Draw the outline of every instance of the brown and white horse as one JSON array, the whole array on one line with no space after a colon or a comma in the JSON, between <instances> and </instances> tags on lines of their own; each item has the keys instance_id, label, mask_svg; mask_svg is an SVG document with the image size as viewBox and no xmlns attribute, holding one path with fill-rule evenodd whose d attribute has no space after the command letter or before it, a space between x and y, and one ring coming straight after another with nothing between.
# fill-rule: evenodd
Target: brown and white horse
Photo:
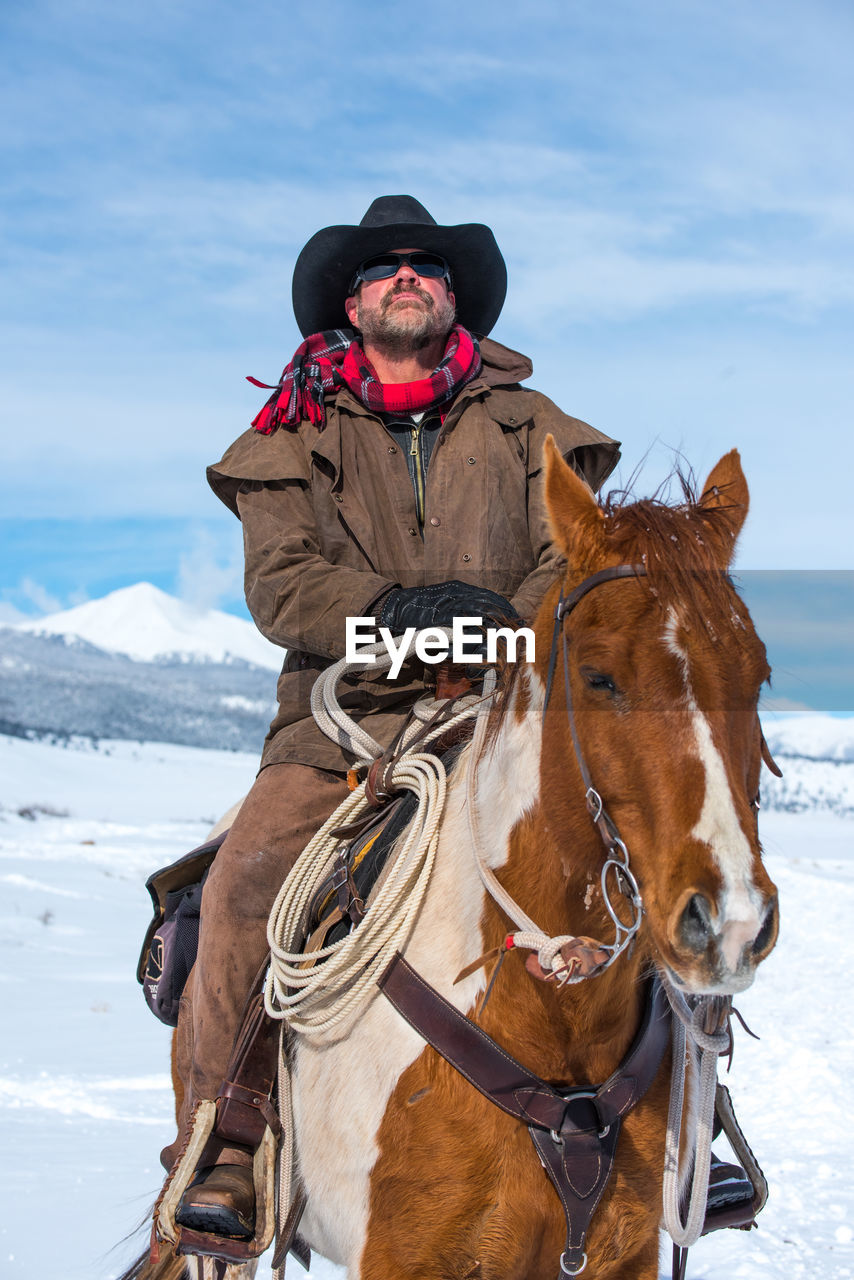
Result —
<instances>
[{"instance_id":1,"label":"brown and white horse","mask_svg":"<svg viewBox=\"0 0 854 1280\"><path fill-rule=\"evenodd\" d=\"M532 978L519 952L508 953L478 1024L541 1079L563 1086L599 1085L618 1067L634 1037L642 1011L645 975L655 965L686 993L732 993L746 988L777 938L776 892L762 864L756 814L762 745L757 709L760 688L769 675L764 648L726 574L747 509L748 491L735 450L717 463L700 498L672 507L651 499L613 508L600 505L548 443L545 492L555 539L569 567L548 593L535 625L536 660L506 669L500 711L479 761L465 748L451 776L438 853L428 890L405 952L407 961L458 1009L473 1014L486 983L483 967L454 986L454 977L505 938L509 922L485 891L472 855L466 806L466 774L475 766L481 845L503 886L546 933L609 938L609 919L599 887L604 848L588 812L564 697L564 653L579 743L590 774L627 846L645 909L635 946L598 977L566 988ZM298 1164L309 1200L299 1233L313 1249L346 1267L350 1280L555 1280L564 1240L564 1215L523 1124L492 1105L418 1036L387 1001L377 996L342 1040L318 1045L298 1038L292 1067ZM666 1057L650 1090L624 1122L613 1172L587 1239L589 1280L656 1280L658 1268L665 1130L671 1067ZM584 596L566 619L567 648L559 647L550 698L545 698L556 603L588 576L620 563L644 567L645 575L603 582Z\"/></svg>"}]
</instances>

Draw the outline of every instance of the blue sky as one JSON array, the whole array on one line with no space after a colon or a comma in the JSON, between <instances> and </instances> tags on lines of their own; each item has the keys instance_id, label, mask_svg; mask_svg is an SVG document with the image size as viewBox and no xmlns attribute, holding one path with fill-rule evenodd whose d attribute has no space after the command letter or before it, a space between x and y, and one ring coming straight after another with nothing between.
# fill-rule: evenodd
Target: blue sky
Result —
<instances>
[{"instance_id":1,"label":"blue sky","mask_svg":"<svg viewBox=\"0 0 854 1280\"><path fill-rule=\"evenodd\" d=\"M654 488L679 448L701 475L733 444L741 450L754 501L739 555L742 569L807 572L854 569L852 317L854 313L853 9L842 2L687 0L531 3L523 9L501 3L285 3L151 0L145 6L95 0L7 0L0 17L6 72L0 94L3 285L0 301L0 410L3 434L0 617L48 611L142 578L204 602L240 610L240 527L205 487L204 469L250 421L262 396L244 377L274 381L299 339L289 303L292 265L303 242L323 224L358 221L375 194L407 190L425 202L440 222L490 222L509 262L510 294L494 336L534 358L534 384L565 408L624 441L623 479L645 460L641 489ZM848 649L854 630L851 592L839 591L839 617Z\"/></svg>"}]
</instances>

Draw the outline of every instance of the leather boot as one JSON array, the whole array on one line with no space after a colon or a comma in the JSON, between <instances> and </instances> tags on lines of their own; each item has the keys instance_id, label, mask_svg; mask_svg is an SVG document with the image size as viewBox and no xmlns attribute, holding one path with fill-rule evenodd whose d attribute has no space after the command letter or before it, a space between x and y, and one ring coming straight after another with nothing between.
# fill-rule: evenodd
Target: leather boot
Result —
<instances>
[{"instance_id":1,"label":"leather boot","mask_svg":"<svg viewBox=\"0 0 854 1280\"><path fill-rule=\"evenodd\" d=\"M248 1240L253 1237L255 1228L255 1197L252 1166L237 1164L218 1164L201 1170L182 1197L175 1215L175 1222L196 1231L241 1240Z\"/></svg>"}]
</instances>

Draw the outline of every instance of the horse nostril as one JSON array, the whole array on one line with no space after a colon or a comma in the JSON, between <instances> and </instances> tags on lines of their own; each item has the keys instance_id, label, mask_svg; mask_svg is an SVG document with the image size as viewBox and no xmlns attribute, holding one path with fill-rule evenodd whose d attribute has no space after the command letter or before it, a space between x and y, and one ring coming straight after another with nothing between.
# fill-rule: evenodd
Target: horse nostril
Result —
<instances>
[{"instance_id":1,"label":"horse nostril","mask_svg":"<svg viewBox=\"0 0 854 1280\"><path fill-rule=\"evenodd\" d=\"M776 938L778 923L778 903L775 896L769 904L761 928L752 945L753 956L760 956L770 948Z\"/></svg>"},{"instance_id":2,"label":"horse nostril","mask_svg":"<svg viewBox=\"0 0 854 1280\"><path fill-rule=\"evenodd\" d=\"M697 893L693 895L685 907L680 920L679 931L683 944L695 953L702 953L706 949L712 932L711 921L711 905L702 894Z\"/></svg>"}]
</instances>

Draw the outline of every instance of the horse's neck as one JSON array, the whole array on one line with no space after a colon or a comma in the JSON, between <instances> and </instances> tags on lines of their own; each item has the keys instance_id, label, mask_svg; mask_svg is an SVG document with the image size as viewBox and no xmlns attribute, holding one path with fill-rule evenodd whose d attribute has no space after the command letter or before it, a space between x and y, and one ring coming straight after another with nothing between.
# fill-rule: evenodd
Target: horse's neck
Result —
<instances>
[{"instance_id":1,"label":"horse's neck","mask_svg":"<svg viewBox=\"0 0 854 1280\"><path fill-rule=\"evenodd\" d=\"M542 696L535 676L521 671L511 694L511 703L493 742L476 765L476 803L481 855L522 909L549 936L580 934L610 943L614 932L597 889L604 850L586 810L579 780L578 795L562 808L560 822L549 821L541 796ZM638 980L646 962L642 947L631 957L624 955L604 975L564 989L532 977L524 968L525 954L510 952L479 1021L509 1050L546 1078L583 1083L606 1078L622 1058L640 1017L642 985ZM481 923L484 952L500 945L508 931L508 919L488 896ZM538 1062L531 1058L534 1045Z\"/></svg>"}]
</instances>

